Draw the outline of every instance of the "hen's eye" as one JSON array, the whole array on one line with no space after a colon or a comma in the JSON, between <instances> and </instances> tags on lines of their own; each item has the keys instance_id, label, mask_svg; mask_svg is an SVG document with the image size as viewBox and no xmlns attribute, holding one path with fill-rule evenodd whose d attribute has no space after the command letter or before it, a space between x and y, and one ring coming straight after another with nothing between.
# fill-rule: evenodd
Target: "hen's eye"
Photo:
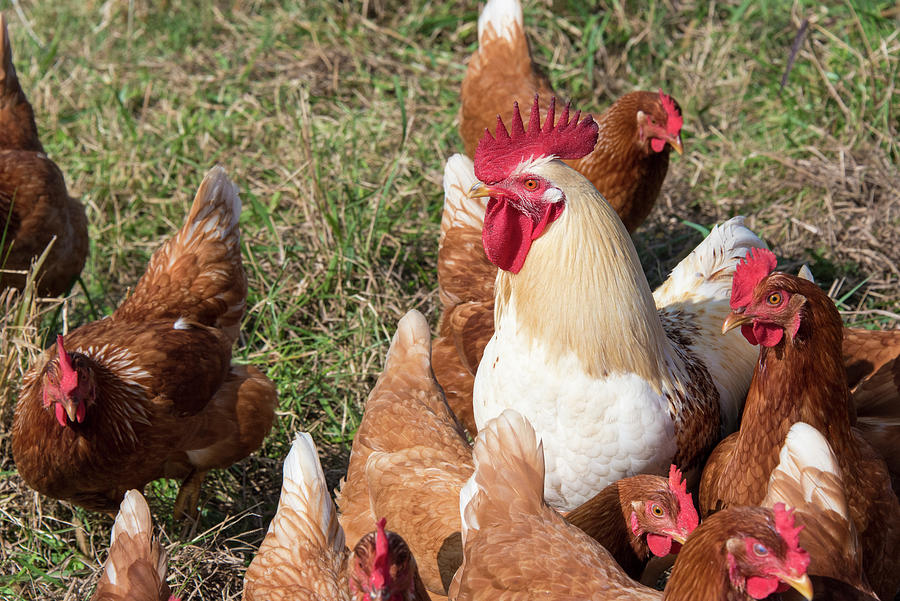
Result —
<instances>
[{"instance_id":1,"label":"hen's eye","mask_svg":"<svg viewBox=\"0 0 900 601\"><path fill-rule=\"evenodd\" d=\"M768 554L768 549L763 545L759 543L755 543L753 546L754 553L758 556L764 556Z\"/></svg>"},{"instance_id":2,"label":"hen's eye","mask_svg":"<svg viewBox=\"0 0 900 601\"><path fill-rule=\"evenodd\" d=\"M533 179L527 179L524 183L524 187L528 190L532 191L537 189L538 188L538 184L537 180Z\"/></svg>"},{"instance_id":3,"label":"hen's eye","mask_svg":"<svg viewBox=\"0 0 900 601\"><path fill-rule=\"evenodd\" d=\"M781 303L782 299L781 294L776 292L769 295L767 300L768 304L773 305L777 305Z\"/></svg>"},{"instance_id":4,"label":"hen's eye","mask_svg":"<svg viewBox=\"0 0 900 601\"><path fill-rule=\"evenodd\" d=\"M665 511L659 505L655 504L654 503L651 507L651 512L654 516L658 517L662 517L665 513Z\"/></svg>"}]
</instances>

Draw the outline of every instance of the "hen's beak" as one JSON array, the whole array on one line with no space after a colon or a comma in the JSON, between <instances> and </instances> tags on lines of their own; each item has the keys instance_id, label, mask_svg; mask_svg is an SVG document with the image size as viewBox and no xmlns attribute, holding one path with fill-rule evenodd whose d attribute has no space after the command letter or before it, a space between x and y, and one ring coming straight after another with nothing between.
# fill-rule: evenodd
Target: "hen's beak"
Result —
<instances>
[{"instance_id":1,"label":"hen's beak","mask_svg":"<svg viewBox=\"0 0 900 601\"><path fill-rule=\"evenodd\" d=\"M77 403L73 400L69 398L64 398L61 402L70 421L72 422L76 422L77 412Z\"/></svg>"},{"instance_id":2,"label":"hen's beak","mask_svg":"<svg viewBox=\"0 0 900 601\"><path fill-rule=\"evenodd\" d=\"M752 322L752 317L746 314L742 308L741 310L732 311L726 318L722 326L722 334L724 334L735 328Z\"/></svg>"},{"instance_id":3,"label":"hen's beak","mask_svg":"<svg viewBox=\"0 0 900 601\"><path fill-rule=\"evenodd\" d=\"M670 533L671 538L676 542L682 545L684 545L686 541L687 535L681 532L675 532Z\"/></svg>"},{"instance_id":4,"label":"hen's beak","mask_svg":"<svg viewBox=\"0 0 900 601\"><path fill-rule=\"evenodd\" d=\"M481 182L476 182L469 191L468 196L470 198L477 198L490 197L495 191L495 190Z\"/></svg>"},{"instance_id":5,"label":"hen's beak","mask_svg":"<svg viewBox=\"0 0 900 601\"><path fill-rule=\"evenodd\" d=\"M793 577L785 575L778 575L779 579L798 591L806 600L813 600L813 587L810 579L807 574L804 574L799 577Z\"/></svg>"},{"instance_id":6,"label":"hen's beak","mask_svg":"<svg viewBox=\"0 0 900 601\"><path fill-rule=\"evenodd\" d=\"M675 136L668 139L667 142L679 155L683 155L683 145L680 133Z\"/></svg>"}]
</instances>

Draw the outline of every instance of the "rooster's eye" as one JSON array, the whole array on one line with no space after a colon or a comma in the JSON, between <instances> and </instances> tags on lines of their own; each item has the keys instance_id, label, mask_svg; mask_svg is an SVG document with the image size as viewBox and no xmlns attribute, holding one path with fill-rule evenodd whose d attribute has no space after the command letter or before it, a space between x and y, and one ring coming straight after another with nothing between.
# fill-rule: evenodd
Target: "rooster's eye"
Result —
<instances>
[{"instance_id":1,"label":"rooster's eye","mask_svg":"<svg viewBox=\"0 0 900 601\"><path fill-rule=\"evenodd\" d=\"M662 517L665 513L665 511L659 505L655 504L654 503L651 507L651 511L654 516L658 517Z\"/></svg>"},{"instance_id":2,"label":"rooster's eye","mask_svg":"<svg viewBox=\"0 0 900 601\"><path fill-rule=\"evenodd\" d=\"M538 188L538 184L537 180L533 179L529 179L525 180L524 185L526 189L532 191L537 189Z\"/></svg>"},{"instance_id":3,"label":"rooster's eye","mask_svg":"<svg viewBox=\"0 0 900 601\"><path fill-rule=\"evenodd\" d=\"M776 292L769 295L767 300L768 304L774 306L780 304L782 300L781 294Z\"/></svg>"},{"instance_id":4,"label":"rooster's eye","mask_svg":"<svg viewBox=\"0 0 900 601\"><path fill-rule=\"evenodd\" d=\"M768 549L763 545L759 543L755 543L753 546L754 553L758 556L764 556L768 554Z\"/></svg>"}]
</instances>

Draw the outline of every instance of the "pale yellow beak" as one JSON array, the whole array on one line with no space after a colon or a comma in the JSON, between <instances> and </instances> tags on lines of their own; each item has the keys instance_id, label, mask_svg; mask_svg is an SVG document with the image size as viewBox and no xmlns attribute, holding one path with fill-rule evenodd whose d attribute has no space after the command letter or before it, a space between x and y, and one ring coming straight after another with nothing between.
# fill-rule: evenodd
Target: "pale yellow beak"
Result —
<instances>
[{"instance_id":1,"label":"pale yellow beak","mask_svg":"<svg viewBox=\"0 0 900 601\"><path fill-rule=\"evenodd\" d=\"M813 587L810 579L807 574L803 574L802 577L790 577L786 575L779 575L779 579L781 580L796 590L806 599L811 601L813 598Z\"/></svg>"},{"instance_id":2,"label":"pale yellow beak","mask_svg":"<svg viewBox=\"0 0 900 601\"><path fill-rule=\"evenodd\" d=\"M71 399L66 398L61 401L68 417L72 422L76 422L77 403Z\"/></svg>"},{"instance_id":3,"label":"pale yellow beak","mask_svg":"<svg viewBox=\"0 0 900 601\"><path fill-rule=\"evenodd\" d=\"M469 191L468 196L470 198L478 198L489 197L493 194L494 190L481 182L476 182Z\"/></svg>"},{"instance_id":4,"label":"pale yellow beak","mask_svg":"<svg viewBox=\"0 0 900 601\"><path fill-rule=\"evenodd\" d=\"M722 326L722 334L724 334L735 328L752 322L752 317L745 314L743 311L739 312L733 311L726 318Z\"/></svg>"},{"instance_id":5,"label":"pale yellow beak","mask_svg":"<svg viewBox=\"0 0 900 601\"><path fill-rule=\"evenodd\" d=\"M680 133L672 138L666 141L679 155L683 155L684 150L682 141Z\"/></svg>"},{"instance_id":6,"label":"pale yellow beak","mask_svg":"<svg viewBox=\"0 0 900 601\"><path fill-rule=\"evenodd\" d=\"M670 533L670 535L674 541L678 542L680 544L684 545L686 541L686 536L683 535L679 533Z\"/></svg>"}]
</instances>

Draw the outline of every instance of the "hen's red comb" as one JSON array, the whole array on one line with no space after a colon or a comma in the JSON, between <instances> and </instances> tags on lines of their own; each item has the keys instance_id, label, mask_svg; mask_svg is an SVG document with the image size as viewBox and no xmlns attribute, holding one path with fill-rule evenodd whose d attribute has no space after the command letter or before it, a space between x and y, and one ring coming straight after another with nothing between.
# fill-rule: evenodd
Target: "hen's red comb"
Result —
<instances>
[{"instance_id":1,"label":"hen's red comb","mask_svg":"<svg viewBox=\"0 0 900 601\"><path fill-rule=\"evenodd\" d=\"M776 530L781 537L788 545L788 550L785 564L802 574L808 566L810 561L809 554L804 549L799 546L799 535L804 526L801 525L795 526L794 515L794 509L788 510L784 503L779 502L774 505L775 522Z\"/></svg>"},{"instance_id":2,"label":"hen's red comb","mask_svg":"<svg viewBox=\"0 0 900 601\"><path fill-rule=\"evenodd\" d=\"M666 129L668 134L673 135L679 134L683 124L683 118L679 108L671 96L664 94L660 87L659 92L660 100L667 115Z\"/></svg>"},{"instance_id":3,"label":"hen's red comb","mask_svg":"<svg viewBox=\"0 0 900 601\"><path fill-rule=\"evenodd\" d=\"M681 472L673 463L670 467L669 478L669 488L675 495L679 502L680 510L677 522L677 527L686 528L688 532L692 532L696 528L699 523L699 518L693 503L692 495L686 491L686 484Z\"/></svg>"},{"instance_id":4,"label":"hen's red comb","mask_svg":"<svg viewBox=\"0 0 900 601\"><path fill-rule=\"evenodd\" d=\"M390 578L388 550L388 542L385 530L386 522L386 518L382 517L377 524L374 563L370 578L370 584L377 589L383 589L389 582Z\"/></svg>"},{"instance_id":5,"label":"hen's red comb","mask_svg":"<svg viewBox=\"0 0 900 601\"><path fill-rule=\"evenodd\" d=\"M777 264L776 256L770 250L762 248L752 248L748 254L737 264L733 278L730 305L733 310L748 306L752 300L753 291L760 281L774 271Z\"/></svg>"},{"instance_id":6,"label":"hen's red comb","mask_svg":"<svg viewBox=\"0 0 900 601\"><path fill-rule=\"evenodd\" d=\"M526 132L518 106L515 102L511 125L511 132L507 130L499 114L494 137L487 128L476 149L474 163L476 177L483 182L490 184L503 180L523 161L550 156L566 159L578 159L594 150L598 136L598 126L590 115L579 121L582 112L577 111L573 118L569 120L570 104L566 105L558 122L555 122L555 97L551 99L543 128L540 123L539 96L535 95Z\"/></svg>"},{"instance_id":7,"label":"hen's red comb","mask_svg":"<svg viewBox=\"0 0 900 601\"><path fill-rule=\"evenodd\" d=\"M59 364L61 373L60 382L60 388L63 393L68 394L75 390L78 384L78 377L70 358L64 347L62 335L57 335L57 341Z\"/></svg>"}]
</instances>

